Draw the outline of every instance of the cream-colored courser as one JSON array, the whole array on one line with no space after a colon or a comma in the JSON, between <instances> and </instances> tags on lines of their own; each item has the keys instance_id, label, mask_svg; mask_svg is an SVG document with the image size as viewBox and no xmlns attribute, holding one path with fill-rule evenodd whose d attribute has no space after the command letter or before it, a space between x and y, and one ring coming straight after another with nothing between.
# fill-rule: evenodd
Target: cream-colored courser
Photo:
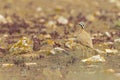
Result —
<instances>
[{"instance_id":1,"label":"cream-colored courser","mask_svg":"<svg viewBox=\"0 0 120 80\"><path fill-rule=\"evenodd\" d=\"M78 32L75 33L76 38L77 42L79 42L83 45L93 49L93 45L92 40L90 34L85 31L84 28L84 23L80 22L79 24L79 28L80 27Z\"/></svg>"}]
</instances>

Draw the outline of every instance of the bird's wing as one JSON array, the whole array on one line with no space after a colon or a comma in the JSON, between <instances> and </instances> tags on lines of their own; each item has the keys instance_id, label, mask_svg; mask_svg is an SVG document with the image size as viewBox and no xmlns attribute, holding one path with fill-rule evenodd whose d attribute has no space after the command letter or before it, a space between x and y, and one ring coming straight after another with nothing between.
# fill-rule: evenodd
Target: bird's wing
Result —
<instances>
[{"instance_id":1,"label":"bird's wing","mask_svg":"<svg viewBox=\"0 0 120 80\"><path fill-rule=\"evenodd\" d=\"M90 34L83 30L81 31L80 31L77 37L78 41L83 45L88 47L93 48L93 45L91 37L92 36L88 35Z\"/></svg>"}]
</instances>

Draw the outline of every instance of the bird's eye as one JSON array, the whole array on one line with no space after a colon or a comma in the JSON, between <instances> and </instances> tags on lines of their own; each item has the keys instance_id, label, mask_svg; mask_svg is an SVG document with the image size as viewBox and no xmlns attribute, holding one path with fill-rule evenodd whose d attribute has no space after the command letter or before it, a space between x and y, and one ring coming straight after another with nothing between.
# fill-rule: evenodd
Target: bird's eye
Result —
<instances>
[{"instance_id":1,"label":"bird's eye","mask_svg":"<svg viewBox=\"0 0 120 80\"><path fill-rule=\"evenodd\" d=\"M79 25L83 28L81 29L85 28L84 25L85 27L84 22L80 22Z\"/></svg>"}]
</instances>

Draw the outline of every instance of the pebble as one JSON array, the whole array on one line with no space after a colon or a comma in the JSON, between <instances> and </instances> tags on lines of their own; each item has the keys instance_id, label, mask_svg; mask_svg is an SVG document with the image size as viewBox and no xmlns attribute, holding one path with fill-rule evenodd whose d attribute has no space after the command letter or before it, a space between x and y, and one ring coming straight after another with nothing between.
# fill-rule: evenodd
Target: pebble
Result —
<instances>
[{"instance_id":1,"label":"pebble","mask_svg":"<svg viewBox=\"0 0 120 80\"><path fill-rule=\"evenodd\" d=\"M25 63L26 66L30 66L37 65L37 63L33 63L29 62L31 63Z\"/></svg>"},{"instance_id":2,"label":"pebble","mask_svg":"<svg viewBox=\"0 0 120 80\"><path fill-rule=\"evenodd\" d=\"M95 51L99 53L99 54L106 53L106 52L99 49L95 49Z\"/></svg>"},{"instance_id":3,"label":"pebble","mask_svg":"<svg viewBox=\"0 0 120 80\"><path fill-rule=\"evenodd\" d=\"M0 23L7 23L7 22L4 16L0 14Z\"/></svg>"},{"instance_id":4,"label":"pebble","mask_svg":"<svg viewBox=\"0 0 120 80\"><path fill-rule=\"evenodd\" d=\"M86 16L86 19L89 21L93 21L91 22L95 21L95 16L91 14L90 14Z\"/></svg>"},{"instance_id":5,"label":"pebble","mask_svg":"<svg viewBox=\"0 0 120 80\"><path fill-rule=\"evenodd\" d=\"M120 37L119 39L115 39L114 42L119 42L120 44Z\"/></svg>"},{"instance_id":6,"label":"pebble","mask_svg":"<svg viewBox=\"0 0 120 80\"><path fill-rule=\"evenodd\" d=\"M37 7L36 10L37 12L41 12L42 10L42 8L41 7Z\"/></svg>"},{"instance_id":7,"label":"pebble","mask_svg":"<svg viewBox=\"0 0 120 80\"><path fill-rule=\"evenodd\" d=\"M115 70L113 69L108 69L104 72L111 73L115 73Z\"/></svg>"},{"instance_id":8,"label":"pebble","mask_svg":"<svg viewBox=\"0 0 120 80\"><path fill-rule=\"evenodd\" d=\"M66 17L60 16L57 20L59 24L63 24L64 25L68 24L68 19L64 18Z\"/></svg>"},{"instance_id":9,"label":"pebble","mask_svg":"<svg viewBox=\"0 0 120 80\"><path fill-rule=\"evenodd\" d=\"M67 52L62 48L58 47L56 47L49 52L53 54L64 52Z\"/></svg>"},{"instance_id":10,"label":"pebble","mask_svg":"<svg viewBox=\"0 0 120 80\"><path fill-rule=\"evenodd\" d=\"M91 62L89 63L98 62L105 62L107 60L103 59L105 58L99 55L94 55L96 56L93 56L89 58L81 60L83 62Z\"/></svg>"},{"instance_id":11,"label":"pebble","mask_svg":"<svg viewBox=\"0 0 120 80\"><path fill-rule=\"evenodd\" d=\"M105 32L105 34L107 37L111 37L111 34L109 32Z\"/></svg>"},{"instance_id":12,"label":"pebble","mask_svg":"<svg viewBox=\"0 0 120 80\"><path fill-rule=\"evenodd\" d=\"M57 23L56 22L51 20L49 21L48 21L47 25L49 26L53 26Z\"/></svg>"},{"instance_id":13,"label":"pebble","mask_svg":"<svg viewBox=\"0 0 120 80\"><path fill-rule=\"evenodd\" d=\"M108 53L114 53L112 54L118 53L118 50L114 49L106 49L104 50Z\"/></svg>"},{"instance_id":14,"label":"pebble","mask_svg":"<svg viewBox=\"0 0 120 80\"><path fill-rule=\"evenodd\" d=\"M51 38L51 35L50 34L46 34L45 36L44 34L44 38L49 39Z\"/></svg>"},{"instance_id":15,"label":"pebble","mask_svg":"<svg viewBox=\"0 0 120 80\"><path fill-rule=\"evenodd\" d=\"M1 65L3 66L1 67L11 67L15 65L10 63L5 63Z\"/></svg>"},{"instance_id":16,"label":"pebble","mask_svg":"<svg viewBox=\"0 0 120 80\"><path fill-rule=\"evenodd\" d=\"M100 11L97 11L93 14L96 16L101 16L101 15Z\"/></svg>"}]
</instances>

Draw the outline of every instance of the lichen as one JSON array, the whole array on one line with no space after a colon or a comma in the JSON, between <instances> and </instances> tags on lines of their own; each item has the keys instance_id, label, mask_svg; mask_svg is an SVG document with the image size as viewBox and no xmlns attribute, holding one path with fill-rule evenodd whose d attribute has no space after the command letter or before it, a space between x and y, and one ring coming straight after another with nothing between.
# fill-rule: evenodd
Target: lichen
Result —
<instances>
[{"instance_id":1,"label":"lichen","mask_svg":"<svg viewBox=\"0 0 120 80\"><path fill-rule=\"evenodd\" d=\"M12 54L19 54L28 52L32 51L32 47L33 47L32 41L28 38L26 37L22 37L18 42L14 44L10 47L9 52Z\"/></svg>"}]
</instances>

